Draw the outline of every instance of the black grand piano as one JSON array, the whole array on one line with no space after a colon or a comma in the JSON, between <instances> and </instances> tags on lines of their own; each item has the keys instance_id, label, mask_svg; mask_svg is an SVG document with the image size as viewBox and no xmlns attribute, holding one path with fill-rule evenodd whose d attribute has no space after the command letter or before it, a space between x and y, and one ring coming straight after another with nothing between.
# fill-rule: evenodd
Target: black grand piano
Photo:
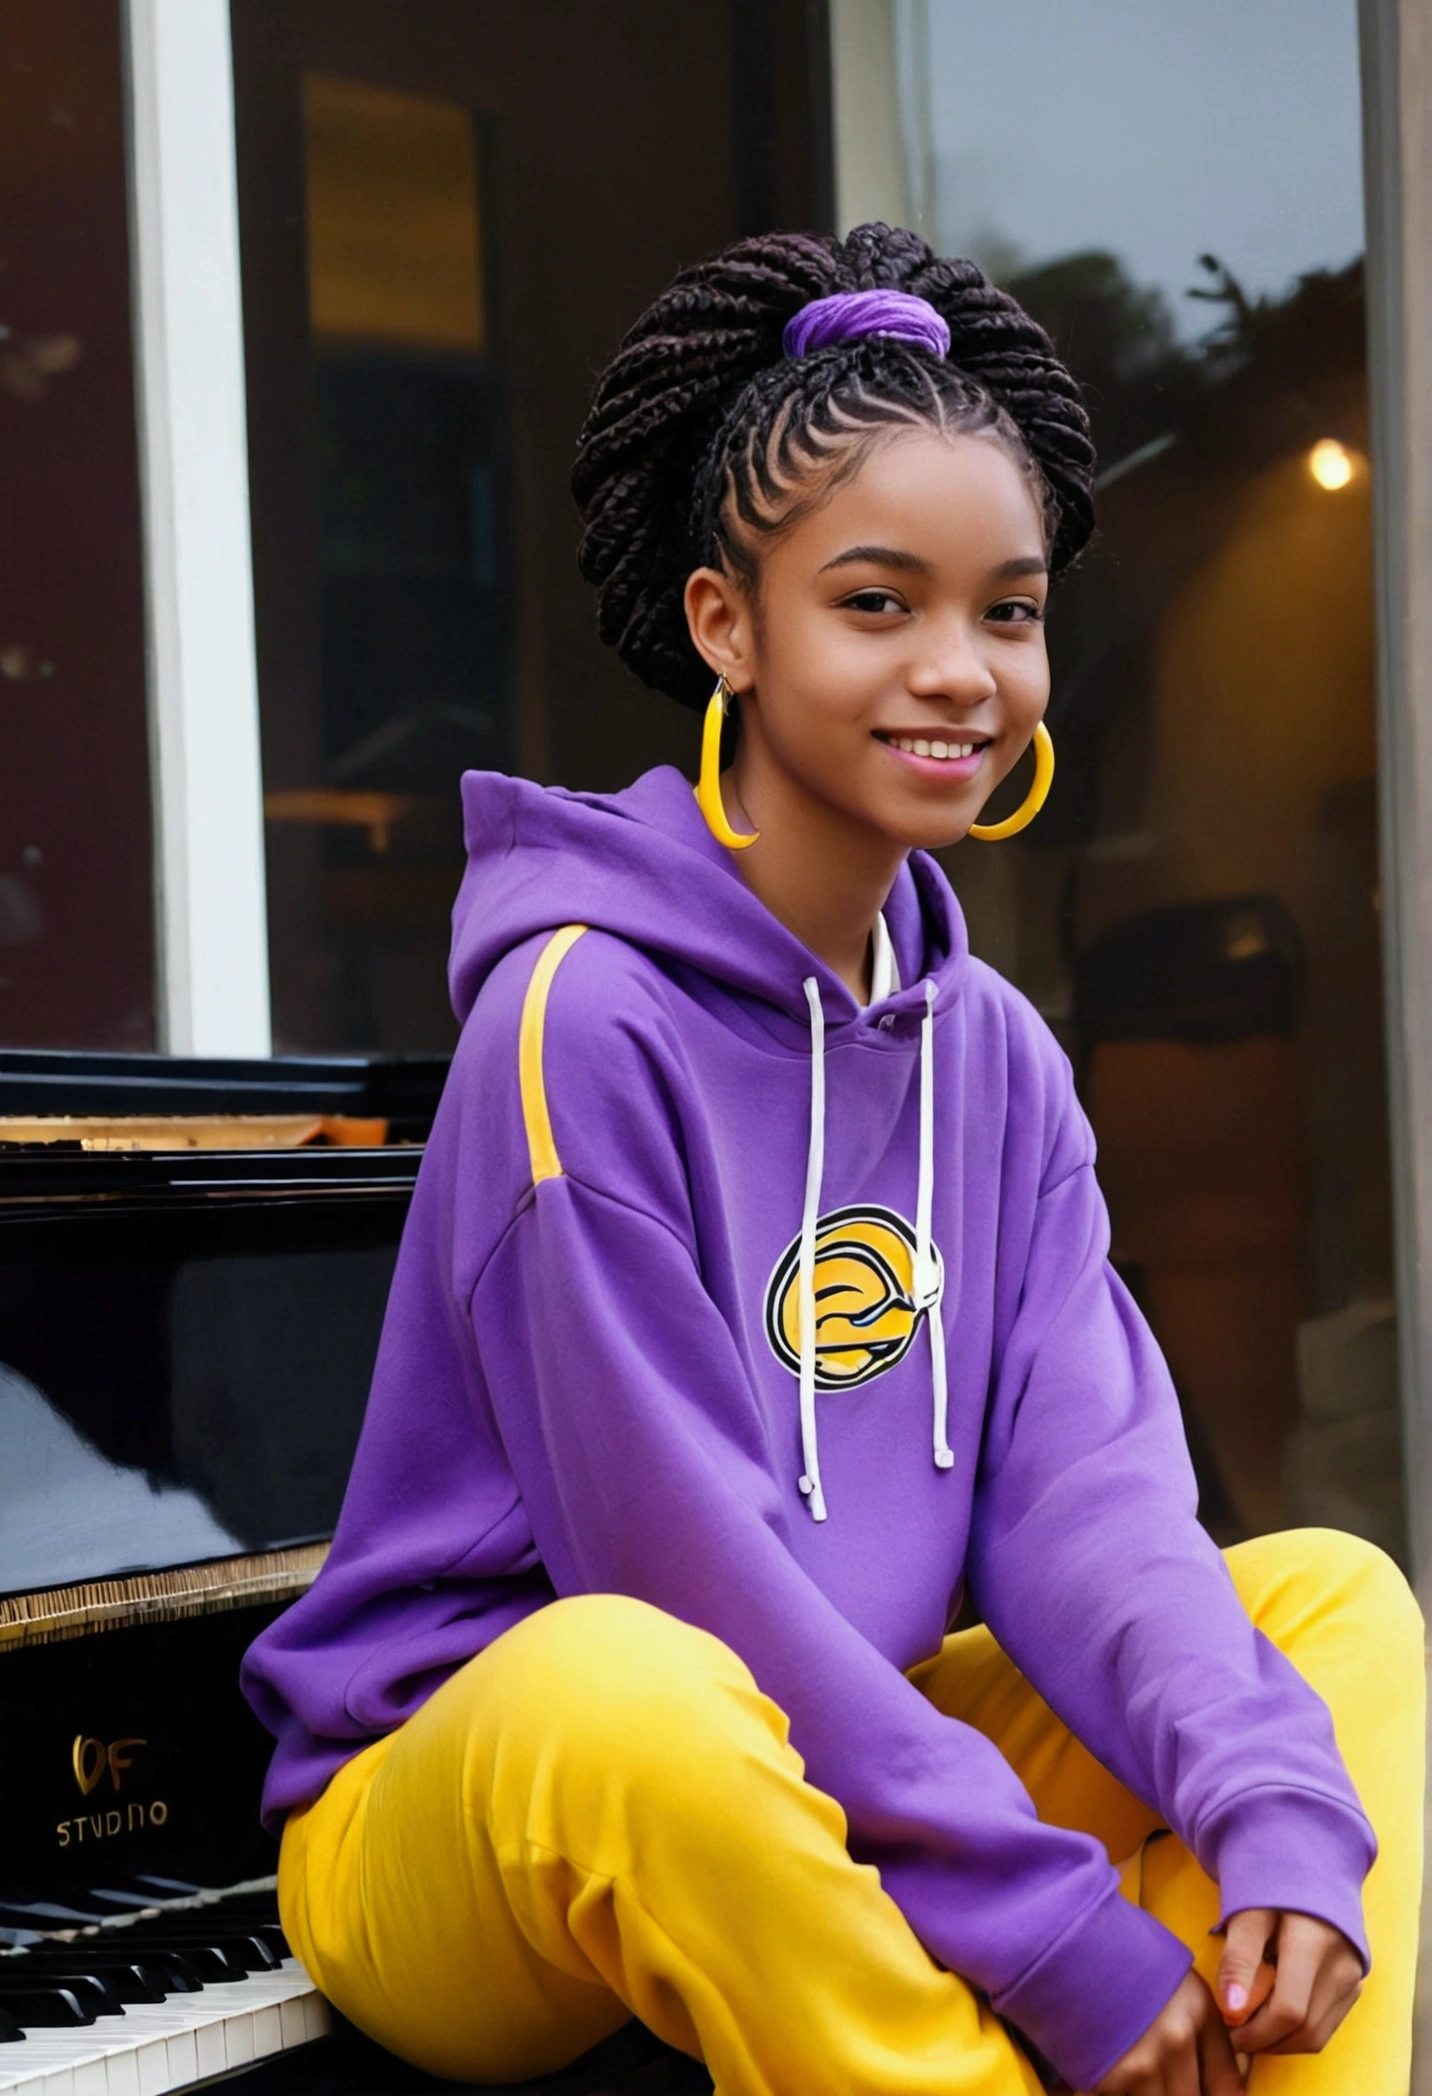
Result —
<instances>
[{"instance_id":1,"label":"black grand piano","mask_svg":"<svg viewBox=\"0 0 1432 2096\"><path fill-rule=\"evenodd\" d=\"M437 1059L228 1062L0 1050L0 2096L153 2096L238 2074L248 2096L406 2096L442 2088L350 2030L316 1992L282 1937L274 1895L275 1845L256 1820L269 1743L237 1692L238 1661L253 1635L313 1579L331 1536L358 1433L398 1240L446 1067ZM525 2087L568 2096L693 2096L712 2087L703 2070L632 2025L568 2072Z\"/></svg>"}]
</instances>

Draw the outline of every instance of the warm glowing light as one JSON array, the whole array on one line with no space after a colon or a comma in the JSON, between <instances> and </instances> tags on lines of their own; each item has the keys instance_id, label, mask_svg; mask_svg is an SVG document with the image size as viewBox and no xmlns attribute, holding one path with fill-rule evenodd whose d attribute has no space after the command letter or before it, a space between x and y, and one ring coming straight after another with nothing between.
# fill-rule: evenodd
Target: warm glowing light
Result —
<instances>
[{"instance_id":1,"label":"warm glowing light","mask_svg":"<svg viewBox=\"0 0 1432 2096\"><path fill-rule=\"evenodd\" d=\"M1347 487L1354 475L1354 461L1347 449L1335 439L1325 438L1314 444L1308 456L1309 469L1316 483L1325 490L1335 491Z\"/></svg>"}]
</instances>

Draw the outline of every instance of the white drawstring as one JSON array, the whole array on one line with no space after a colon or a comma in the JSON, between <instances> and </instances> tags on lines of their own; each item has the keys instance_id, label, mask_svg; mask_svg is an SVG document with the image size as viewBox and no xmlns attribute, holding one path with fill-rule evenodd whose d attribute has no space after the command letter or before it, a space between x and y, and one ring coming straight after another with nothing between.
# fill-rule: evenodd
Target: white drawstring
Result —
<instances>
[{"instance_id":1,"label":"white drawstring","mask_svg":"<svg viewBox=\"0 0 1432 2096\"><path fill-rule=\"evenodd\" d=\"M808 1157L798 1261L799 1399L803 1470L798 1483L814 1520L825 1521L827 1510L820 1478L816 1405L816 1335L815 1262L824 1162L826 1097L824 1016L817 979L811 976L803 983L811 1025L811 1101ZM932 1241L934 1178L934 1012L937 996L935 982L926 980L920 1056L920 1106L916 1240L913 1274L913 1299L916 1312L925 1311L930 1335L933 1403L933 1459L938 1469L951 1469L955 1460L947 1438L948 1393L944 1326L941 1311L944 1283L943 1267Z\"/></svg>"},{"instance_id":2,"label":"white drawstring","mask_svg":"<svg viewBox=\"0 0 1432 2096\"><path fill-rule=\"evenodd\" d=\"M933 1457L937 1468L952 1468L954 1458L947 1439L948 1400L944 1329L942 1313L943 1271L932 1241L934 1162L934 1011L937 994L935 982L927 979L925 986L926 1011L922 1023L920 1071L920 1110L916 1247L914 1267L914 1299L917 1310L926 1311L931 1347L933 1403Z\"/></svg>"},{"instance_id":3,"label":"white drawstring","mask_svg":"<svg viewBox=\"0 0 1432 2096\"><path fill-rule=\"evenodd\" d=\"M803 985L810 1013L811 1035L811 1106L807 1170L798 1267L798 1306L800 1341L799 1398L803 1471L798 1483L815 1521L825 1521L827 1512L820 1479L815 1401L816 1325L814 1278L816 1241L823 1171L825 1120L824 1016L817 979L811 976Z\"/></svg>"}]
</instances>

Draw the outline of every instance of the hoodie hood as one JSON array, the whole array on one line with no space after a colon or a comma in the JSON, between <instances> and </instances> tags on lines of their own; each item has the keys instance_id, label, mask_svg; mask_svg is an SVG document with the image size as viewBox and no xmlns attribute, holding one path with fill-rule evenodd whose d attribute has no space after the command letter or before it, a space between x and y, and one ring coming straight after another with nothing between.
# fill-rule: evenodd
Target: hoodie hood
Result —
<instances>
[{"instance_id":1,"label":"hoodie hood","mask_svg":"<svg viewBox=\"0 0 1432 2096\"><path fill-rule=\"evenodd\" d=\"M805 981L815 978L826 1024L835 1029L863 1015L850 991L746 886L729 853L710 836L688 781L673 767L660 767L616 795L579 794L496 773L467 773L462 782L467 868L455 903L449 981L456 1016L465 1022L488 975L506 953L542 931L573 922L614 934L653 956L690 966L744 998L771 1006L806 1031L810 1022ZM925 854L915 852L902 868L883 910L903 988L880 1009L924 1013L926 980L934 982L941 1009L956 995L969 961L965 930L945 880Z\"/></svg>"}]
</instances>

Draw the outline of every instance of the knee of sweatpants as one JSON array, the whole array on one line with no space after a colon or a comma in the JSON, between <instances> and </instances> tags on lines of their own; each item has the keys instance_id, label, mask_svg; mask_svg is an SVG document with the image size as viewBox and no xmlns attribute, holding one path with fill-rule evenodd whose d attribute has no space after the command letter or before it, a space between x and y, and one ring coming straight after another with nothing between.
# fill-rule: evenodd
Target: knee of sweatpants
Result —
<instances>
[{"instance_id":1,"label":"knee of sweatpants","mask_svg":"<svg viewBox=\"0 0 1432 2096\"><path fill-rule=\"evenodd\" d=\"M547 1605L505 1634L487 1655L495 1670L487 1688L502 1710L509 1748L520 1745L540 1761L560 1760L569 1773L580 1764L611 1773L640 1790L654 1777L663 1793L697 1790L707 1780L725 1780L740 1760L753 1753L763 1759L785 1746L787 1719L759 1690L747 1665L719 1639L645 1602L616 1594L566 1597Z\"/></svg>"},{"instance_id":2,"label":"knee of sweatpants","mask_svg":"<svg viewBox=\"0 0 1432 2096\"><path fill-rule=\"evenodd\" d=\"M1378 1546L1348 1532L1327 1528L1306 1528L1264 1536L1228 1552L1231 1571L1256 1617L1273 1633L1279 1618L1300 1624L1337 1617L1356 1624L1373 1652L1394 1662L1422 1657L1424 1638L1423 1616L1407 1580L1393 1559Z\"/></svg>"}]
</instances>

